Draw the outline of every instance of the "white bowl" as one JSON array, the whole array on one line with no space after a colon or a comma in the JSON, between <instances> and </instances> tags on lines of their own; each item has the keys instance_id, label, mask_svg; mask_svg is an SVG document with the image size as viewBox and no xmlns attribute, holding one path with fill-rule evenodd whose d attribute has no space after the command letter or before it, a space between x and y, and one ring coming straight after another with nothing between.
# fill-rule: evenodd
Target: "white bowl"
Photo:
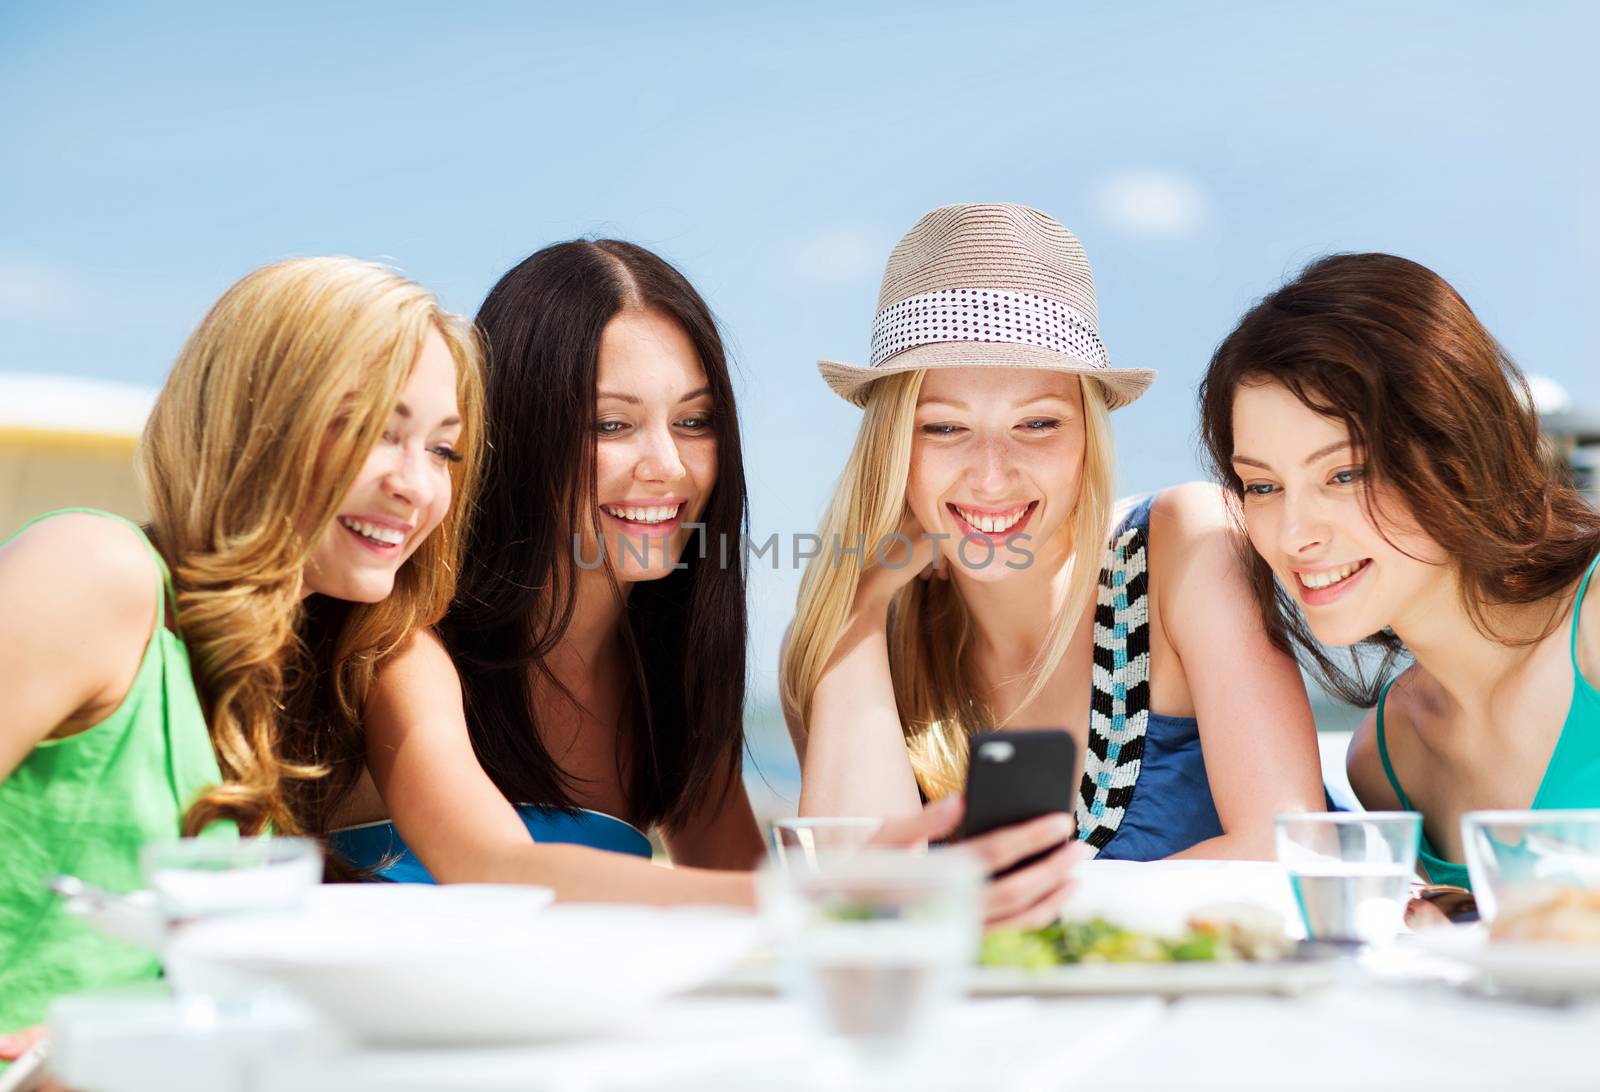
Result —
<instances>
[{"instance_id":1,"label":"white bowl","mask_svg":"<svg viewBox=\"0 0 1600 1092\"><path fill-rule=\"evenodd\" d=\"M520 921L497 914L470 920L431 912L369 916L337 912L206 921L184 930L168 952L189 977L255 982L261 988L283 987L322 1012L352 1036L368 1042L401 1045L514 1042L603 1033L627 1026L660 998L711 979L737 961L758 939L755 916L721 909L661 909L614 905L558 906Z\"/></svg>"}]
</instances>

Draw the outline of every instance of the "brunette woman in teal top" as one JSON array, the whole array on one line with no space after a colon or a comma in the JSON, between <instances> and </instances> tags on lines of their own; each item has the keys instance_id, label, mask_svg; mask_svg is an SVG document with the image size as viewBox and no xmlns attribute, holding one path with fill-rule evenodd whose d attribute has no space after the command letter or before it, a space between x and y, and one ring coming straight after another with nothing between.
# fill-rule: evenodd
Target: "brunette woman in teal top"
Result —
<instances>
[{"instance_id":1,"label":"brunette woman in teal top","mask_svg":"<svg viewBox=\"0 0 1600 1092\"><path fill-rule=\"evenodd\" d=\"M1202 426L1213 467L1235 492L1254 551L1256 596L1280 645L1297 646L1305 663L1346 699L1373 709L1352 740L1347 759L1351 785L1365 808L1417 810L1423 815L1422 865L1433 882L1466 885L1459 819L1468 810L1594 807L1600 796L1600 595L1585 595L1600 552L1600 514L1547 463L1526 383L1514 364L1451 286L1421 265L1384 254L1355 254L1322 258L1251 310L1217 350L1202 387ZM1341 668L1327 646L1365 646L1369 653ZM1402 656L1413 661L1395 676Z\"/></svg>"}]
</instances>

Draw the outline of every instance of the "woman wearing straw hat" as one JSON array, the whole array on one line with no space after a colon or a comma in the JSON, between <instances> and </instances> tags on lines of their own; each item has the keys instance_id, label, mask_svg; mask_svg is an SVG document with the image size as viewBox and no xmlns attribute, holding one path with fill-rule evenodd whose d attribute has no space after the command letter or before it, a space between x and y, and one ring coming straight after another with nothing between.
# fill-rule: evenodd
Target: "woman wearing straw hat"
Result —
<instances>
[{"instance_id":1,"label":"woman wearing straw hat","mask_svg":"<svg viewBox=\"0 0 1600 1092\"><path fill-rule=\"evenodd\" d=\"M1168 488L1113 522L1110 411L1131 402L1155 379L1151 370L1112 368L1098 332L1092 274L1079 240L1056 220L1021 205L951 205L926 214L896 246L887 263L866 367L822 361L818 368L832 389L865 410L860 432L823 525L824 552L807 569L781 664L783 697L803 768L802 813L897 814L962 787L969 733L998 726L1065 726L1086 757L1077 786L1062 785L1062 806L1079 838L1104 857L1268 857L1275 813L1322 806L1313 718L1293 659L1270 643L1254 610L1220 492L1209 485ZM1019 881L1022 920L1052 915L1069 862L1066 849Z\"/></svg>"}]
</instances>

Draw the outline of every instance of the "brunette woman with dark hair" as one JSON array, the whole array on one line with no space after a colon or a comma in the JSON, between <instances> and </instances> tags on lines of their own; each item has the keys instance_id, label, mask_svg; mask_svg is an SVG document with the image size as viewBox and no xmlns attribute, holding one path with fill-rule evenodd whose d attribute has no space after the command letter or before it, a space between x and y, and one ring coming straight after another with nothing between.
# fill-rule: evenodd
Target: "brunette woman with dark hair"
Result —
<instances>
[{"instance_id":1,"label":"brunette woman with dark hair","mask_svg":"<svg viewBox=\"0 0 1600 1092\"><path fill-rule=\"evenodd\" d=\"M623 241L557 243L525 259L494 286L476 318L489 352L487 463L455 601L437 633L424 633L392 659L366 708L368 781L331 841L344 860L393 881L514 881L548 884L563 898L615 901L750 903L762 843L741 778L747 628L742 553L747 504L733 391L721 338L706 303L678 271L651 252ZM896 844L948 835L961 809L934 807L885 827L878 840ZM996 871L1053 843L1043 825L1032 836L982 845ZM677 868L651 867L651 830L658 833Z\"/></svg>"},{"instance_id":2,"label":"brunette woman with dark hair","mask_svg":"<svg viewBox=\"0 0 1600 1092\"><path fill-rule=\"evenodd\" d=\"M1600 554L1600 514L1547 468L1526 383L1511 359L1444 279L1414 262L1381 253L1324 257L1253 308L1217 349L1201 388L1202 433L1213 470L1235 495L1255 556L1251 559L1255 594L1276 644L1297 650L1333 692L1372 711L1352 741L1347 761L1352 786L1365 808L1419 810L1425 818L1421 859L1433 882L1467 886L1458 819L1467 810L1581 807L1600 803L1600 595L1584 596ZM1342 665L1325 646L1352 646L1350 661ZM1402 656L1412 662L1390 678Z\"/></svg>"}]
</instances>

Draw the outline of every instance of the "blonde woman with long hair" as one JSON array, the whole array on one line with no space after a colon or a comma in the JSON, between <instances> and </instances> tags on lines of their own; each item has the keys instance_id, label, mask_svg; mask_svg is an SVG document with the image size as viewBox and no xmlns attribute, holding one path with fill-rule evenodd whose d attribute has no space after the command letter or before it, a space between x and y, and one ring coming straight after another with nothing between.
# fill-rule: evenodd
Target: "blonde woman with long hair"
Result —
<instances>
[{"instance_id":1,"label":"blonde woman with long hair","mask_svg":"<svg viewBox=\"0 0 1600 1092\"><path fill-rule=\"evenodd\" d=\"M970 735L992 728L1065 727L1078 744L1081 772L1061 788L1058 830L1068 846L999 882L1020 925L1050 920L1064 896L1074 857L1269 857L1273 814L1322 806L1314 725L1293 659L1270 644L1253 607L1220 491L1200 484L1167 489L1114 517L1111 410L1133 400L1155 377L1151 371L1111 368L1098 332L1092 274L1077 238L1044 213L1015 205L959 205L934 210L916 224L889 258L874 329L872 367L821 363L830 387L865 410L857 440L822 526L823 552L806 571L781 663L782 698L803 768L802 814L895 814L962 789Z\"/></svg>"},{"instance_id":2,"label":"blonde woman with long hair","mask_svg":"<svg viewBox=\"0 0 1600 1092\"><path fill-rule=\"evenodd\" d=\"M36 519L0 550L0 690L8 696L0 713L0 1032L38 1020L52 995L156 974L151 955L105 938L63 914L43 885L48 876L67 872L114 891L139 887L138 849L147 842L229 826L242 832L317 833L362 770L359 714L375 669L411 632L438 619L451 597L481 440L481 359L470 327L441 310L431 294L387 269L349 258L284 261L249 274L219 300L184 347L148 420L140 464L151 521L146 529L106 513L76 509Z\"/></svg>"}]
</instances>

